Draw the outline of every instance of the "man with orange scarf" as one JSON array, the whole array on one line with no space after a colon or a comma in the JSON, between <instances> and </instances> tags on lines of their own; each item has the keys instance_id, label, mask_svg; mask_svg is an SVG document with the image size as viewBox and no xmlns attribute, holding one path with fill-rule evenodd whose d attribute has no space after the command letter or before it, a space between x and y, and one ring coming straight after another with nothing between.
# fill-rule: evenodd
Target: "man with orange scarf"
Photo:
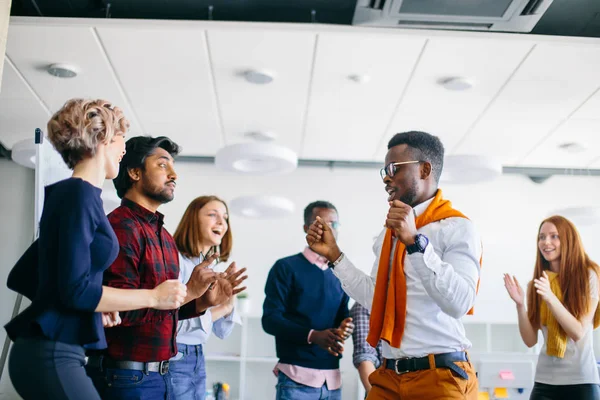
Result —
<instances>
[{"instance_id":1,"label":"man with orange scarf","mask_svg":"<svg viewBox=\"0 0 600 400\"><path fill-rule=\"evenodd\" d=\"M306 238L312 250L326 257L347 294L371 311L370 330L367 340L373 347L382 338L384 364L368 377L372 387L367 400L394 399L406 400L477 399L478 387L476 375L466 352L471 346L460 319L472 309L477 293L481 263L481 242L472 222L444 199L438 185L443 166L444 149L440 139L425 132L412 131L397 134L389 141L385 164L381 172L390 207L385 222L385 228L373 246L377 258L370 276L355 267L339 248L330 228L319 220L311 225Z\"/></svg>"}]
</instances>

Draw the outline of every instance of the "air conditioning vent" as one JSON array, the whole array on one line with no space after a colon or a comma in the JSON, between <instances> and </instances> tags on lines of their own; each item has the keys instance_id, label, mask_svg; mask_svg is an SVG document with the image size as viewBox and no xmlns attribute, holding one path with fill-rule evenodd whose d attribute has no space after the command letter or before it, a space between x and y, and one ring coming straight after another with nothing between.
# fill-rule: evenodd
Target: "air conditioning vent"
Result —
<instances>
[{"instance_id":1,"label":"air conditioning vent","mask_svg":"<svg viewBox=\"0 0 600 400\"><path fill-rule=\"evenodd\" d=\"M543 1L544 0L530 0L525 7L521 13L522 16L528 16L536 14L538 8L542 5Z\"/></svg>"},{"instance_id":2,"label":"air conditioning vent","mask_svg":"<svg viewBox=\"0 0 600 400\"><path fill-rule=\"evenodd\" d=\"M355 10L353 24L366 26L420 28L459 30L502 31L507 32L530 32L550 6L553 0L471 0L467 1L447 0L358 0Z\"/></svg>"},{"instance_id":3,"label":"air conditioning vent","mask_svg":"<svg viewBox=\"0 0 600 400\"><path fill-rule=\"evenodd\" d=\"M427 28L450 29L454 28L459 29L485 30L489 30L493 24L475 23L464 23L458 22L450 23L446 22L430 21L399 21L398 24L400 26L404 26L412 28Z\"/></svg>"},{"instance_id":4,"label":"air conditioning vent","mask_svg":"<svg viewBox=\"0 0 600 400\"><path fill-rule=\"evenodd\" d=\"M386 0L370 0L370 8L376 10L383 10L384 6L385 6Z\"/></svg>"}]
</instances>

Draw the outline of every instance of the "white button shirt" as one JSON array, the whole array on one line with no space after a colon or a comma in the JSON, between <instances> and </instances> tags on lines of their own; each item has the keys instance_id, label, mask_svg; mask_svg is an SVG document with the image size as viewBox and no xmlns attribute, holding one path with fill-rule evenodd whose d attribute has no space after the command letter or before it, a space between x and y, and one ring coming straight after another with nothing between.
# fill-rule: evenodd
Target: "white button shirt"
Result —
<instances>
[{"instance_id":1,"label":"white button shirt","mask_svg":"<svg viewBox=\"0 0 600 400\"><path fill-rule=\"evenodd\" d=\"M466 350L471 347L471 342L466 338L464 327L460 319L470 310L475 301L477 284L480 272L481 242L473 223L465 218L454 217L425 225L417 231L428 237L429 241L424 253L414 253L405 257L404 267L407 295L405 328L400 348L395 348L384 340L382 350L384 358L392 359L410 357L422 357L427 355ZM344 257L334 269L334 273L341 281L342 287L347 294L368 309L371 310L381 250L385 234L385 228L377 239L373 247L376 258L370 277L355 267L348 258ZM433 198L413 208L417 216L426 210ZM394 253L389 263L391 269Z\"/></svg>"}]
</instances>

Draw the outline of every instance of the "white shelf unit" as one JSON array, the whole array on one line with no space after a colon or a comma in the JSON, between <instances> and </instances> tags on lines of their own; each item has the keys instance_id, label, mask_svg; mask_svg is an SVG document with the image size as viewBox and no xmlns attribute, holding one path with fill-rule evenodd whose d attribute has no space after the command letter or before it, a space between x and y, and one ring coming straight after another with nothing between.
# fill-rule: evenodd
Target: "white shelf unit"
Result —
<instances>
[{"instance_id":1,"label":"white shelf unit","mask_svg":"<svg viewBox=\"0 0 600 400\"><path fill-rule=\"evenodd\" d=\"M236 325L231 335L223 341L212 334L204 349L207 373L207 387L211 387L213 383L220 381L228 383L231 387L230 400L262 400L275 397L275 389L276 379L272 371L278 360L275 353L275 345L274 338L263 331L260 316L242 316L243 326Z\"/></svg>"}]
</instances>

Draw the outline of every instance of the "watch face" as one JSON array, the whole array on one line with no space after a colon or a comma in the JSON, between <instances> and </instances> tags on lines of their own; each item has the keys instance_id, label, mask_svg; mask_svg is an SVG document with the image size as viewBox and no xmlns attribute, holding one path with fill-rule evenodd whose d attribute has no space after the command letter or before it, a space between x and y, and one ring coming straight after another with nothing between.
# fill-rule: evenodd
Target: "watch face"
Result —
<instances>
[{"instance_id":1,"label":"watch face","mask_svg":"<svg viewBox=\"0 0 600 400\"><path fill-rule=\"evenodd\" d=\"M419 249L419 251L423 251L426 247L428 243L428 241L427 237L421 234L418 234L416 238L416 245Z\"/></svg>"}]
</instances>

